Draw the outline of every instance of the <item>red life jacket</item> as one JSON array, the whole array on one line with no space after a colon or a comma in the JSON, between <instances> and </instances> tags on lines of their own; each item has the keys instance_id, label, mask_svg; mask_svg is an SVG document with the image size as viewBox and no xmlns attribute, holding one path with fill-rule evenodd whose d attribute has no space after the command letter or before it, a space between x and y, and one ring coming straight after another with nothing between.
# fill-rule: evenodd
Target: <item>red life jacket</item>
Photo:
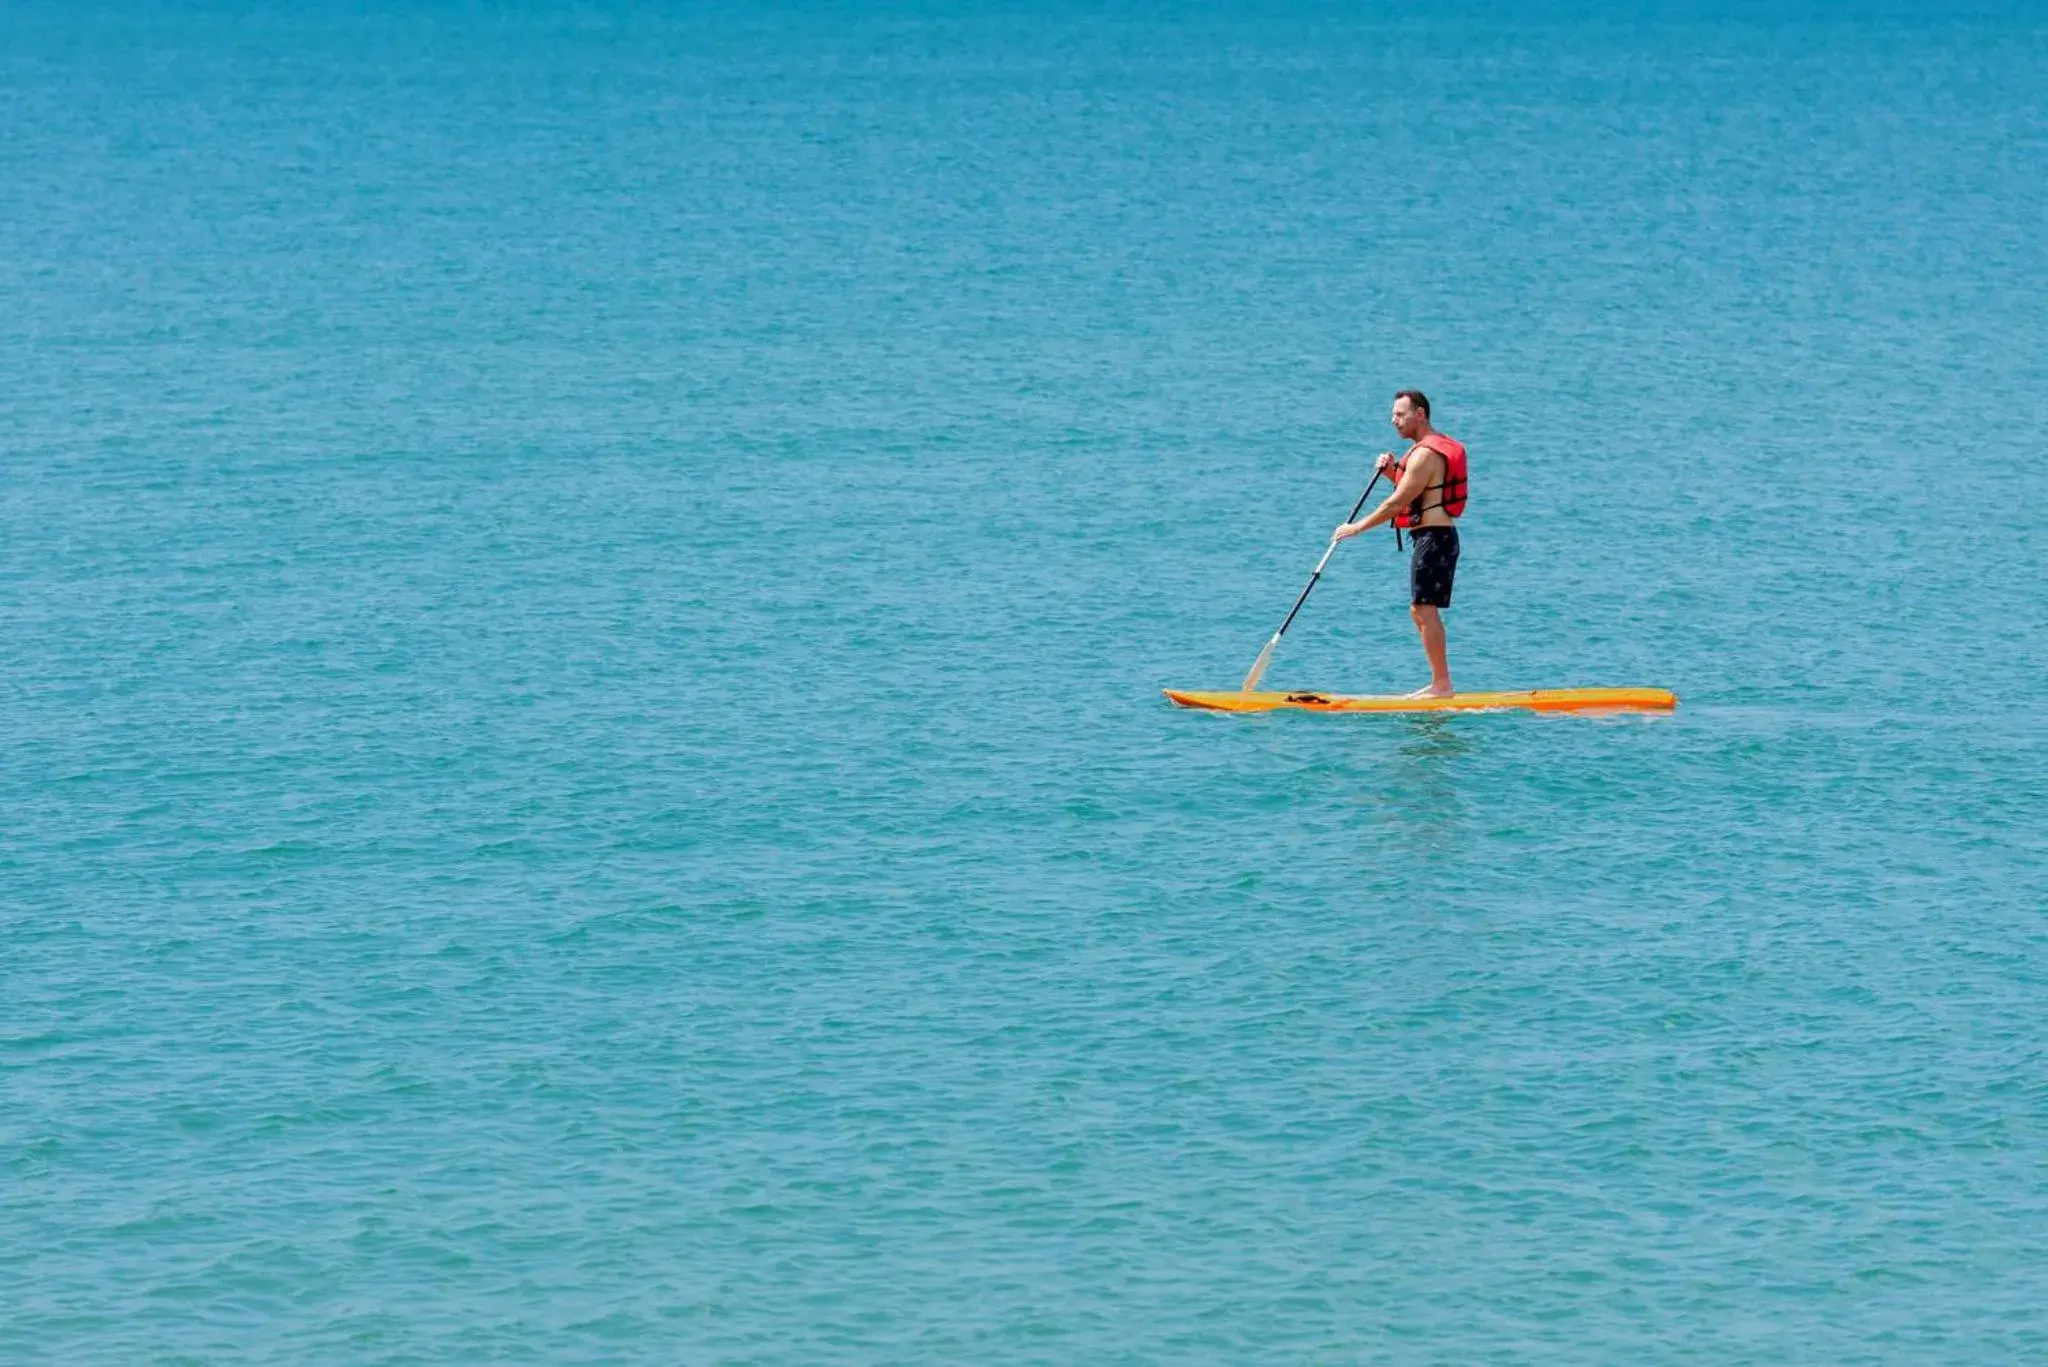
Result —
<instances>
[{"instance_id":1,"label":"red life jacket","mask_svg":"<svg viewBox=\"0 0 2048 1367\"><path fill-rule=\"evenodd\" d=\"M1468 472L1466 449L1462 444L1444 434L1433 432L1419 440L1393 467L1394 478L1398 483L1407 462L1417 450L1428 448L1442 456L1446 467L1443 483L1428 486L1409 508L1396 513L1394 523L1397 529L1409 529L1420 525L1424 513L1431 507L1441 506L1451 518L1457 518L1464 512L1467 500ZM1427 501L1432 492L1440 495L1435 504Z\"/></svg>"}]
</instances>

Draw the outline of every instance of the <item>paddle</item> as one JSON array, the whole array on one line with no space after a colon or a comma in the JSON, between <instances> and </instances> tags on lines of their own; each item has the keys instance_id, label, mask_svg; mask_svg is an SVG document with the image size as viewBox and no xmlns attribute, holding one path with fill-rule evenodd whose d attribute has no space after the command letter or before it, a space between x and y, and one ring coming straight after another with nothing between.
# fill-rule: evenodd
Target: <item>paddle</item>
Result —
<instances>
[{"instance_id":1,"label":"paddle","mask_svg":"<svg viewBox=\"0 0 2048 1367\"><path fill-rule=\"evenodd\" d=\"M1241 686L1240 693L1249 693L1253 691L1266 669L1277 645L1312 591L1339 542L1333 537L1315 568L1314 572L1279 629L1273 635L1263 648ZM1359 498L1346 522L1355 521L1380 478L1383 471L1376 469L1373 478Z\"/></svg>"}]
</instances>

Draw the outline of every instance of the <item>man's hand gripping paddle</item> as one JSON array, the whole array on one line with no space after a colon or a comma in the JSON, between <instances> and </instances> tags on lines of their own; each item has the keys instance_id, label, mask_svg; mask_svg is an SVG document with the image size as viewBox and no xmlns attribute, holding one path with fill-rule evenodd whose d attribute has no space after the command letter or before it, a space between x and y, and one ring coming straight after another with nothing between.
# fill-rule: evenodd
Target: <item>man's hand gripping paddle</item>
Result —
<instances>
[{"instance_id":1,"label":"man's hand gripping paddle","mask_svg":"<svg viewBox=\"0 0 2048 1367\"><path fill-rule=\"evenodd\" d=\"M1240 693L1249 693L1254 690L1264 673L1279 642L1312 591L1339 543L1338 539L1333 536L1310 578L1284 621L1259 654L1241 686ZM1377 468L1373 478L1359 498L1346 522L1355 521L1384 471Z\"/></svg>"}]
</instances>

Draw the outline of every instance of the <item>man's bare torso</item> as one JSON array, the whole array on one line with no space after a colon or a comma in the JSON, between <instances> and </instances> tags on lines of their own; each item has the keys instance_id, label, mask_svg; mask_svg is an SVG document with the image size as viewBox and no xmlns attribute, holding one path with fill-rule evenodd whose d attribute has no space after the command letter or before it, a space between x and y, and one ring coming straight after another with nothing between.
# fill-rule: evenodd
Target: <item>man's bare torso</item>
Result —
<instances>
[{"instance_id":1,"label":"man's bare torso","mask_svg":"<svg viewBox=\"0 0 2048 1367\"><path fill-rule=\"evenodd\" d=\"M1418 500L1424 510L1418 525L1425 528L1452 527L1455 521L1444 508L1444 484L1447 474L1446 458L1429 447L1418 444L1411 448L1404 463L1404 471L1420 470L1423 482L1423 491Z\"/></svg>"}]
</instances>

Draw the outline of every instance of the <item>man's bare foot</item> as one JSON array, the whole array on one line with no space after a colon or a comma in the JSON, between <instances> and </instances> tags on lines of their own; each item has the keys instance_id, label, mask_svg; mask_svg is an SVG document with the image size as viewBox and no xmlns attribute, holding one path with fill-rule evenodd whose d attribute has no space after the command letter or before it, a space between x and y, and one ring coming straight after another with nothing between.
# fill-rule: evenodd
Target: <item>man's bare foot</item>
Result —
<instances>
[{"instance_id":1,"label":"man's bare foot","mask_svg":"<svg viewBox=\"0 0 2048 1367\"><path fill-rule=\"evenodd\" d=\"M1433 683L1404 696L1411 699L1447 698L1454 696L1454 690L1450 685L1440 686Z\"/></svg>"}]
</instances>

